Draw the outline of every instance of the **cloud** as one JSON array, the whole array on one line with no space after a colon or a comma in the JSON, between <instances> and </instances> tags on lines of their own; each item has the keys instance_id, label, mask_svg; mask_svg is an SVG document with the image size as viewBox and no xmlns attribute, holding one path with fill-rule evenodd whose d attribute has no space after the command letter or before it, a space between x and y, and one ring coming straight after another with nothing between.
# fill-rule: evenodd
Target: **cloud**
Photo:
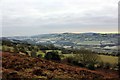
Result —
<instances>
[{"instance_id":1,"label":"cloud","mask_svg":"<svg viewBox=\"0 0 120 80\"><path fill-rule=\"evenodd\" d=\"M40 33L62 32L66 31L75 32L75 31L80 32L82 29L82 31L91 30L91 32L93 28L99 28L99 30L95 29L94 30L101 32L101 31L108 32L112 31L115 32L117 27L118 13L117 9L118 5L118 0L2 0L2 11L3 21L2 19L3 25L3 35L5 36L12 35L10 36L17 35L29 35L36 34L37 31L38 35ZM27 31L27 29L30 31L26 32L25 33L25 28ZM105 30L104 28L108 28L108 27L110 28ZM9 28L10 28L10 30L6 30ZM20 33L24 33L25 34L20 34ZM112 28L114 27L115 29ZM34 27L34 31L33 29Z\"/></svg>"}]
</instances>

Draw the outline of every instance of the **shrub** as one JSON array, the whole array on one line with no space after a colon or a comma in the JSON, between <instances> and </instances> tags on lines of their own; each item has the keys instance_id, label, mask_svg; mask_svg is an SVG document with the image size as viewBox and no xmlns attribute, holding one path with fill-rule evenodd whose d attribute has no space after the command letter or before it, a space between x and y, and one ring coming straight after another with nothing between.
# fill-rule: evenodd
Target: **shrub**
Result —
<instances>
[{"instance_id":1,"label":"shrub","mask_svg":"<svg viewBox=\"0 0 120 80\"><path fill-rule=\"evenodd\" d=\"M53 60L60 61L61 59L57 52L53 52L55 51L51 52L47 52L45 55L45 59L49 60Z\"/></svg>"},{"instance_id":2,"label":"shrub","mask_svg":"<svg viewBox=\"0 0 120 80\"><path fill-rule=\"evenodd\" d=\"M14 53L19 53L19 51L17 47L14 47Z\"/></svg>"},{"instance_id":3,"label":"shrub","mask_svg":"<svg viewBox=\"0 0 120 80\"><path fill-rule=\"evenodd\" d=\"M37 57L36 54L38 54L34 51L31 51L31 57Z\"/></svg>"},{"instance_id":4,"label":"shrub","mask_svg":"<svg viewBox=\"0 0 120 80\"><path fill-rule=\"evenodd\" d=\"M99 62L100 60L101 59L97 56L99 55L89 50L83 49L82 49L78 51L77 52L74 59L78 60L78 62L82 63L84 65L88 65L89 63L90 66L95 64Z\"/></svg>"},{"instance_id":5,"label":"shrub","mask_svg":"<svg viewBox=\"0 0 120 80\"><path fill-rule=\"evenodd\" d=\"M25 52L26 55L29 55L28 52Z\"/></svg>"},{"instance_id":6,"label":"shrub","mask_svg":"<svg viewBox=\"0 0 120 80\"><path fill-rule=\"evenodd\" d=\"M103 62L99 62L100 67L98 68L103 68L104 67L104 63Z\"/></svg>"},{"instance_id":7,"label":"shrub","mask_svg":"<svg viewBox=\"0 0 120 80\"><path fill-rule=\"evenodd\" d=\"M72 57L67 57L66 60L67 62L77 66L84 67L84 64L76 59L75 57L71 56Z\"/></svg>"},{"instance_id":8,"label":"shrub","mask_svg":"<svg viewBox=\"0 0 120 80\"><path fill-rule=\"evenodd\" d=\"M7 50L5 51L10 52L10 48L9 47L5 49Z\"/></svg>"},{"instance_id":9,"label":"shrub","mask_svg":"<svg viewBox=\"0 0 120 80\"><path fill-rule=\"evenodd\" d=\"M42 58L42 54L38 54L37 56L38 58Z\"/></svg>"},{"instance_id":10,"label":"shrub","mask_svg":"<svg viewBox=\"0 0 120 80\"><path fill-rule=\"evenodd\" d=\"M101 68L101 67L100 63L98 63L93 65L95 66L93 67L97 68Z\"/></svg>"},{"instance_id":11,"label":"shrub","mask_svg":"<svg viewBox=\"0 0 120 80\"><path fill-rule=\"evenodd\" d=\"M94 64L87 64L86 67L87 68L91 70L95 70Z\"/></svg>"},{"instance_id":12,"label":"shrub","mask_svg":"<svg viewBox=\"0 0 120 80\"><path fill-rule=\"evenodd\" d=\"M74 51L77 53L75 55L67 58L68 63L73 63L71 64L76 65L81 67L85 67L85 66L90 69L94 70L95 68L95 66L94 65L98 63L100 60L98 56L98 54L96 54L96 53L89 50L81 49L82 50L78 50Z\"/></svg>"},{"instance_id":13,"label":"shrub","mask_svg":"<svg viewBox=\"0 0 120 80\"><path fill-rule=\"evenodd\" d=\"M72 63L74 59L72 58L74 57L67 57L66 59L68 63Z\"/></svg>"},{"instance_id":14,"label":"shrub","mask_svg":"<svg viewBox=\"0 0 120 80\"><path fill-rule=\"evenodd\" d=\"M103 68L108 69L110 69L111 66L110 63L105 63L103 67Z\"/></svg>"},{"instance_id":15,"label":"shrub","mask_svg":"<svg viewBox=\"0 0 120 80\"><path fill-rule=\"evenodd\" d=\"M2 46L2 51L6 51L6 50L5 46Z\"/></svg>"}]
</instances>

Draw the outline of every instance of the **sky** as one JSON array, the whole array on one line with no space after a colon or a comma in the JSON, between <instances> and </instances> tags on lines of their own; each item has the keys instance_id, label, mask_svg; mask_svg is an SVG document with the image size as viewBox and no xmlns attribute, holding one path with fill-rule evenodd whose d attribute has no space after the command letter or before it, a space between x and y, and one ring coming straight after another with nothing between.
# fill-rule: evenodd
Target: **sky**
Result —
<instances>
[{"instance_id":1,"label":"sky","mask_svg":"<svg viewBox=\"0 0 120 80\"><path fill-rule=\"evenodd\" d=\"M39 34L58 33L70 32L73 33L94 32L103 33L110 33L114 32L114 33L118 31L118 1L120 0L0 0L0 26L1 24L0 28L2 32L2 36L27 36Z\"/></svg>"}]
</instances>

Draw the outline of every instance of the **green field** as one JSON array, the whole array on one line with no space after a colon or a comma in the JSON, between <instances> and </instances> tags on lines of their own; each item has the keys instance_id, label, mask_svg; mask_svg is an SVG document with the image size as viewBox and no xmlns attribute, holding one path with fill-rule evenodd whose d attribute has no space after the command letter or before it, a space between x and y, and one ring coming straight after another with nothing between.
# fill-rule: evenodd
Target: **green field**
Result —
<instances>
[{"instance_id":1,"label":"green field","mask_svg":"<svg viewBox=\"0 0 120 80\"><path fill-rule=\"evenodd\" d=\"M40 50L37 52L37 56L41 54L43 58L45 55L45 53Z\"/></svg>"},{"instance_id":2,"label":"green field","mask_svg":"<svg viewBox=\"0 0 120 80\"><path fill-rule=\"evenodd\" d=\"M101 55L97 55L100 57L101 61L105 62L104 63L117 64L118 62L118 57L114 56ZM74 56L74 54L64 54L65 58L66 57Z\"/></svg>"},{"instance_id":3,"label":"green field","mask_svg":"<svg viewBox=\"0 0 120 80\"><path fill-rule=\"evenodd\" d=\"M118 62L118 57L114 56L101 55L99 55L102 61L106 63L115 64L119 63Z\"/></svg>"},{"instance_id":4,"label":"green field","mask_svg":"<svg viewBox=\"0 0 120 80\"><path fill-rule=\"evenodd\" d=\"M59 53L60 55L62 53L61 50L46 50L46 54L48 52L54 51Z\"/></svg>"},{"instance_id":5,"label":"green field","mask_svg":"<svg viewBox=\"0 0 120 80\"><path fill-rule=\"evenodd\" d=\"M118 63L118 57L114 56L101 55L97 55L100 57L101 61L105 63L116 64ZM59 50L46 50L46 52L57 51L60 55L62 59L66 58L67 57L74 56L76 54L60 54L63 53ZM5 46L0 46L0 50L2 50L2 47L5 47L3 48L8 49L9 48L12 53L13 51L13 47L11 47ZM40 50L37 52L37 55L41 54L43 58L45 55L45 53ZM32 51L27 51L30 56L30 52Z\"/></svg>"},{"instance_id":6,"label":"green field","mask_svg":"<svg viewBox=\"0 0 120 80\"><path fill-rule=\"evenodd\" d=\"M80 42L76 44L87 45L85 44L90 45L99 45L100 43L100 41L82 41L84 42Z\"/></svg>"}]
</instances>

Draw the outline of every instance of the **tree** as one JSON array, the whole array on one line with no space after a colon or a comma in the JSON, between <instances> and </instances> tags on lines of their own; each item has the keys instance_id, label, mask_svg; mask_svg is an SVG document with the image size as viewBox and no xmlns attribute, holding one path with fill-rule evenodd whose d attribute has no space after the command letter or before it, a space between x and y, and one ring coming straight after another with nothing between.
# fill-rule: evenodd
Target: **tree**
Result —
<instances>
[{"instance_id":1,"label":"tree","mask_svg":"<svg viewBox=\"0 0 120 80\"><path fill-rule=\"evenodd\" d=\"M45 59L49 60L53 60L60 61L61 59L57 52L53 52L55 51L51 52L47 52L45 56Z\"/></svg>"},{"instance_id":2,"label":"tree","mask_svg":"<svg viewBox=\"0 0 120 80\"><path fill-rule=\"evenodd\" d=\"M86 65L86 64L91 63L89 64L94 64L98 62L99 60L98 54L94 53L93 52L89 50L82 49L76 54L75 58L80 62L81 62Z\"/></svg>"}]
</instances>

